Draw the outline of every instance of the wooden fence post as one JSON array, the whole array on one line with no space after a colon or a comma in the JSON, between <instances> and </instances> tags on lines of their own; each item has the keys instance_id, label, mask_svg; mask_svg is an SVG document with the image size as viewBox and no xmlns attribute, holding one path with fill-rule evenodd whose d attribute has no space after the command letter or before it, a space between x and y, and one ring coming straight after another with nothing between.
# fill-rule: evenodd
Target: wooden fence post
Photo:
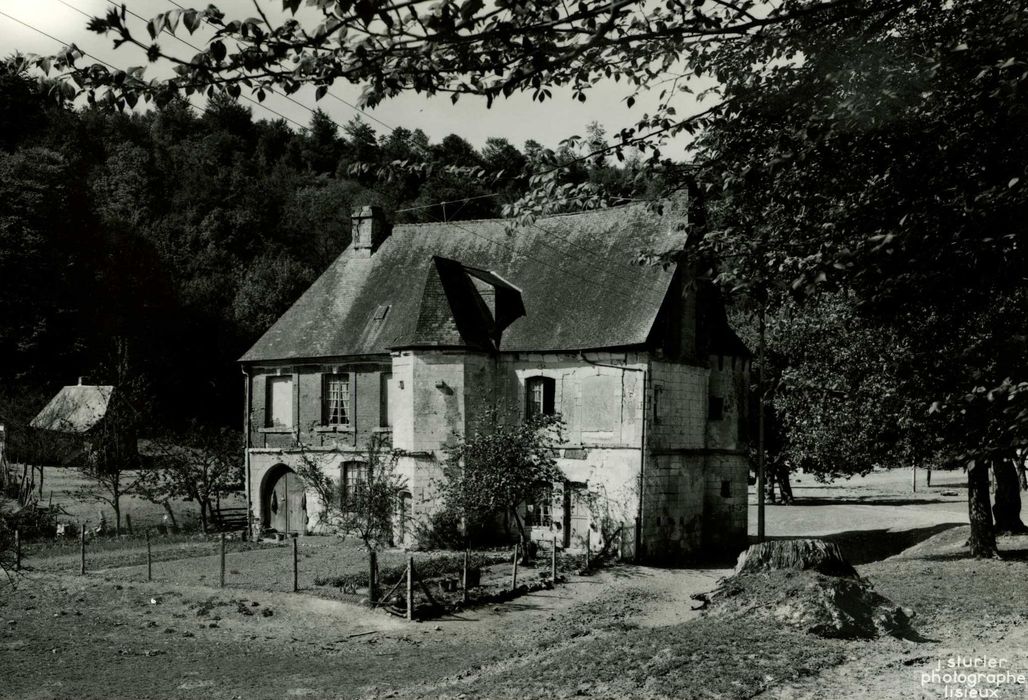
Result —
<instances>
[{"instance_id":1,"label":"wooden fence post","mask_svg":"<svg viewBox=\"0 0 1028 700\"><path fill-rule=\"evenodd\" d=\"M556 582L557 572L557 537L552 537L551 564L551 581Z\"/></svg>"},{"instance_id":2,"label":"wooden fence post","mask_svg":"<svg viewBox=\"0 0 1028 700\"><path fill-rule=\"evenodd\" d=\"M512 571L511 588L512 591L516 590L517 581L518 565L518 561L519 547L517 543L514 546Z\"/></svg>"},{"instance_id":3,"label":"wooden fence post","mask_svg":"<svg viewBox=\"0 0 1028 700\"><path fill-rule=\"evenodd\" d=\"M294 537L292 540L292 563L293 579L292 588L293 592L297 592L299 590L298 575L298 538Z\"/></svg>"},{"instance_id":4,"label":"wooden fence post","mask_svg":"<svg viewBox=\"0 0 1028 700\"><path fill-rule=\"evenodd\" d=\"M469 553L466 548L463 556L462 579L462 601L467 604L468 598L468 577Z\"/></svg>"},{"instance_id":5,"label":"wooden fence post","mask_svg":"<svg viewBox=\"0 0 1028 700\"><path fill-rule=\"evenodd\" d=\"M225 534L221 532L220 539L220 570L219 583L221 588L225 587L226 554L226 543Z\"/></svg>"},{"instance_id":6,"label":"wooden fence post","mask_svg":"<svg viewBox=\"0 0 1028 700\"><path fill-rule=\"evenodd\" d=\"M369 553L369 602L373 604L377 601L376 593L377 553L372 549Z\"/></svg>"},{"instance_id":7,"label":"wooden fence post","mask_svg":"<svg viewBox=\"0 0 1028 700\"><path fill-rule=\"evenodd\" d=\"M634 517L634 544L633 559L635 563L639 563L641 559L641 528L639 516Z\"/></svg>"},{"instance_id":8,"label":"wooden fence post","mask_svg":"<svg viewBox=\"0 0 1028 700\"><path fill-rule=\"evenodd\" d=\"M591 527L586 531L585 554L585 569L590 571L591 565Z\"/></svg>"},{"instance_id":9,"label":"wooden fence post","mask_svg":"<svg viewBox=\"0 0 1028 700\"><path fill-rule=\"evenodd\" d=\"M80 575L85 575L86 571L86 543L85 524L84 522L80 524Z\"/></svg>"},{"instance_id":10,"label":"wooden fence post","mask_svg":"<svg viewBox=\"0 0 1028 700\"><path fill-rule=\"evenodd\" d=\"M126 528L129 536L133 536L133 531L131 519L131 515L127 512L125 516L126 522Z\"/></svg>"},{"instance_id":11,"label":"wooden fence post","mask_svg":"<svg viewBox=\"0 0 1028 700\"><path fill-rule=\"evenodd\" d=\"M149 528L145 532L145 536L147 556L147 581L152 582L152 553Z\"/></svg>"},{"instance_id":12,"label":"wooden fence post","mask_svg":"<svg viewBox=\"0 0 1028 700\"><path fill-rule=\"evenodd\" d=\"M414 590L413 586L414 574L414 559L412 555L408 557L406 589L406 616L408 621L412 621L414 611L413 598Z\"/></svg>"},{"instance_id":13,"label":"wooden fence post","mask_svg":"<svg viewBox=\"0 0 1028 700\"><path fill-rule=\"evenodd\" d=\"M16 571L21 569L21 557L22 559L21 549L20 530L15 529L14 533L15 555L15 569Z\"/></svg>"}]
</instances>

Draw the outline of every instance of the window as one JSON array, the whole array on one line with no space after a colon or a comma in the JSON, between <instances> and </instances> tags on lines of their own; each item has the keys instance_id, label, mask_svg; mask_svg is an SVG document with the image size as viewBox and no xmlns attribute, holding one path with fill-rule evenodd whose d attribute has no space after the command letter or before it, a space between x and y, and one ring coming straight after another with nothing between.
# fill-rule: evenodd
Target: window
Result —
<instances>
[{"instance_id":1,"label":"window","mask_svg":"<svg viewBox=\"0 0 1028 700\"><path fill-rule=\"evenodd\" d=\"M717 421L722 420L724 412L724 400L722 397L710 396L708 400L708 420L713 421Z\"/></svg>"},{"instance_id":2,"label":"window","mask_svg":"<svg viewBox=\"0 0 1028 700\"><path fill-rule=\"evenodd\" d=\"M351 389L349 373L324 375L323 384L323 424L329 426L349 426L351 422Z\"/></svg>"},{"instance_id":3,"label":"window","mask_svg":"<svg viewBox=\"0 0 1028 700\"><path fill-rule=\"evenodd\" d=\"M549 527L552 522L552 512L553 490L552 485L544 484L538 487L532 500L528 503L526 523L530 526Z\"/></svg>"},{"instance_id":4,"label":"window","mask_svg":"<svg viewBox=\"0 0 1028 700\"><path fill-rule=\"evenodd\" d=\"M526 381L526 418L542 415L554 415L555 411L554 399L555 393L555 379L548 377L530 377Z\"/></svg>"},{"instance_id":5,"label":"window","mask_svg":"<svg viewBox=\"0 0 1028 700\"><path fill-rule=\"evenodd\" d=\"M722 480L721 485L721 496L724 498L731 498L731 484L730 480Z\"/></svg>"},{"instance_id":6,"label":"window","mask_svg":"<svg viewBox=\"0 0 1028 700\"><path fill-rule=\"evenodd\" d=\"M293 428L293 385L291 376L269 376L267 380L266 395L266 415L265 426L271 428Z\"/></svg>"},{"instance_id":7,"label":"window","mask_svg":"<svg viewBox=\"0 0 1028 700\"><path fill-rule=\"evenodd\" d=\"M379 427L386 428L391 427L391 420L389 412L390 394L390 388L392 384L392 374L387 372L380 373L380 400Z\"/></svg>"},{"instance_id":8,"label":"window","mask_svg":"<svg viewBox=\"0 0 1028 700\"><path fill-rule=\"evenodd\" d=\"M664 416L665 406L664 387L660 385L654 385L653 390L653 422L656 424L661 424Z\"/></svg>"},{"instance_id":9,"label":"window","mask_svg":"<svg viewBox=\"0 0 1028 700\"><path fill-rule=\"evenodd\" d=\"M359 485L367 480L367 466L365 462L350 461L344 463L341 467L340 481L342 485L341 494L341 507L345 510L352 510L353 500L357 496L359 489Z\"/></svg>"}]
</instances>

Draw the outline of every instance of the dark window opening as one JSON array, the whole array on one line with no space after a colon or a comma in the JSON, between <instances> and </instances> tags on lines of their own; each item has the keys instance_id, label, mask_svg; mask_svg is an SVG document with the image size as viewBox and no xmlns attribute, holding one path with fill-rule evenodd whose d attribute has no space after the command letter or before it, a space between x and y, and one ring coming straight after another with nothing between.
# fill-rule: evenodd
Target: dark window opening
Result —
<instances>
[{"instance_id":1,"label":"dark window opening","mask_svg":"<svg viewBox=\"0 0 1028 700\"><path fill-rule=\"evenodd\" d=\"M708 420L713 421L722 420L724 412L724 400L722 397L710 396L708 400Z\"/></svg>"},{"instance_id":2,"label":"dark window opening","mask_svg":"<svg viewBox=\"0 0 1028 700\"><path fill-rule=\"evenodd\" d=\"M390 398L389 394L392 377L391 373L383 372L380 376L380 404L379 427L386 428L391 427L391 419L389 411L389 402Z\"/></svg>"},{"instance_id":3,"label":"dark window opening","mask_svg":"<svg viewBox=\"0 0 1028 700\"><path fill-rule=\"evenodd\" d=\"M731 484L730 480L722 480L721 485L721 495L723 498L727 498L731 497Z\"/></svg>"},{"instance_id":4,"label":"dark window opening","mask_svg":"<svg viewBox=\"0 0 1028 700\"><path fill-rule=\"evenodd\" d=\"M653 389L653 420L655 424L660 424L662 421L664 409L664 388L660 385L655 385Z\"/></svg>"},{"instance_id":5,"label":"dark window opening","mask_svg":"<svg viewBox=\"0 0 1028 700\"><path fill-rule=\"evenodd\" d=\"M548 377L532 377L526 380L526 417L530 418L541 415L555 415L555 379Z\"/></svg>"}]
</instances>

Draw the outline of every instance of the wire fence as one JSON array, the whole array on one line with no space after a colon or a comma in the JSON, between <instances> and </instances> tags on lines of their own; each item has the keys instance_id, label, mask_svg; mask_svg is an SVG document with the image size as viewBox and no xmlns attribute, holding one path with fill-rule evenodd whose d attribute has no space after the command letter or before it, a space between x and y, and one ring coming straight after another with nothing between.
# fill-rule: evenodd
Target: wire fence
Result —
<instances>
[{"instance_id":1,"label":"wire fence","mask_svg":"<svg viewBox=\"0 0 1028 700\"><path fill-rule=\"evenodd\" d=\"M562 551L555 539L540 546L537 557L529 561L517 544L510 550L411 553L401 550L366 551L332 537L291 537L280 543L253 542L222 533L217 536L177 536L146 531L133 537L92 537L81 527L76 538L25 545L19 533L15 533L15 570L102 577L122 583L158 583L186 586L299 593L365 604L411 620L431 618L475 605L499 602L559 585L568 573L589 573L598 563L588 550L577 555Z\"/></svg>"}]
</instances>

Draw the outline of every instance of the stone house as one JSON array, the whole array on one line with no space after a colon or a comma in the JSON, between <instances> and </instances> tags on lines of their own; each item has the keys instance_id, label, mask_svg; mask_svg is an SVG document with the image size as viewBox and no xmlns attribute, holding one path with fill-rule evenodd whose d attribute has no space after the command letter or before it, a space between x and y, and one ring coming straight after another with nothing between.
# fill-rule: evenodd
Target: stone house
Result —
<instances>
[{"instance_id":1,"label":"stone house","mask_svg":"<svg viewBox=\"0 0 1028 700\"><path fill-rule=\"evenodd\" d=\"M621 552L650 560L676 560L741 548L746 541L748 460L745 443L749 353L729 327L719 295L684 264L638 265L641 253L680 249L684 243L684 214L670 211L659 217L640 206L549 217L510 233L502 219L388 226L377 207L355 210L351 245L241 359L246 388L247 494L253 521L260 528L303 533L314 529L320 505L294 472L299 444L319 454L332 477L348 482L364 477L366 445L373 435L390 442L409 489L398 506L397 544L411 544L410 523L425 518L441 505L435 493L448 442L490 408L506 409L514 419L535 412L560 414L566 425L566 444L555 446L565 482L540 489L540 498L524 507L533 538L581 548L589 530L591 543L599 547L602 520L621 524Z\"/></svg>"}]
</instances>

